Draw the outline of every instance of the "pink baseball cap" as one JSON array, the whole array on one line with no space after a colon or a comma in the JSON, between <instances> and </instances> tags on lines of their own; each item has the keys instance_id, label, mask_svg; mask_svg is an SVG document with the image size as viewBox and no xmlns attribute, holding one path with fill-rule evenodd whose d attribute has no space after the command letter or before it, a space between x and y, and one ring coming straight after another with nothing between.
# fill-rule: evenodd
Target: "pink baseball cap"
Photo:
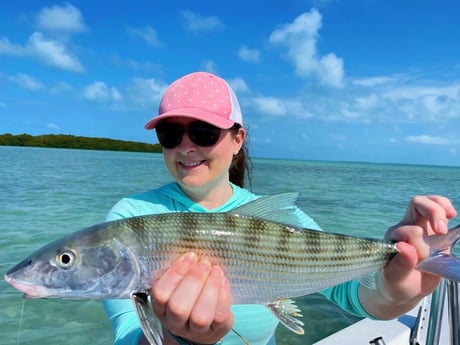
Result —
<instances>
[{"instance_id":1,"label":"pink baseball cap","mask_svg":"<svg viewBox=\"0 0 460 345\"><path fill-rule=\"evenodd\" d=\"M149 130L154 128L162 119L179 116L192 118L203 121L211 124L217 127L226 129L231 127L236 123L243 125L243 120L239 104L236 95L225 80L217 76L207 72L195 72L184 76L176 80L167 88L160 102L158 114L144 125L145 129Z\"/></svg>"}]
</instances>

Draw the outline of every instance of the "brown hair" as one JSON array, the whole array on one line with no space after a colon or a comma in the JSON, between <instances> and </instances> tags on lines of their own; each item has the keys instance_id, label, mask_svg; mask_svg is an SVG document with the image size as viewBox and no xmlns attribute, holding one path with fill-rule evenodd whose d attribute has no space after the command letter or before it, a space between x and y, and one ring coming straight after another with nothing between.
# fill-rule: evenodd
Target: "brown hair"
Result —
<instances>
[{"instance_id":1,"label":"brown hair","mask_svg":"<svg viewBox=\"0 0 460 345\"><path fill-rule=\"evenodd\" d=\"M251 172L252 168L252 162L249 156L247 146L247 136L239 152L235 155L233 157L229 171L229 178L232 183L240 187L244 188L246 178L249 185L249 189L253 188L252 187L252 176ZM233 133L237 133L238 129L241 128L241 125L235 123L235 125L231 129Z\"/></svg>"}]
</instances>

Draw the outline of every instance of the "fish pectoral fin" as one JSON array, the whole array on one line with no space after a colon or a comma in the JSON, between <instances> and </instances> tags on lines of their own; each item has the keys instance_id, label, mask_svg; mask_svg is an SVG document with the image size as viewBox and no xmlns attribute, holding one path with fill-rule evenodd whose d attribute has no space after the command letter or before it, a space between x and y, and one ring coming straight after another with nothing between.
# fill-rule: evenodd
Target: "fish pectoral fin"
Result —
<instances>
[{"instance_id":1,"label":"fish pectoral fin","mask_svg":"<svg viewBox=\"0 0 460 345\"><path fill-rule=\"evenodd\" d=\"M287 299L280 299L266 305L269 310L278 318L280 322L290 330L298 334L303 335L305 330L303 329L304 323L296 318L302 316L299 309L292 300L285 298Z\"/></svg>"},{"instance_id":2,"label":"fish pectoral fin","mask_svg":"<svg viewBox=\"0 0 460 345\"><path fill-rule=\"evenodd\" d=\"M163 335L162 326L158 318L153 311L151 305L151 301L149 292L137 292L131 294L130 298L133 304L142 329L145 336L151 345L163 345Z\"/></svg>"},{"instance_id":3,"label":"fish pectoral fin","mask_svg":"<svg viewBox=\"0 0 460 345\"><path fill-rule=\"evenodd\" d=\"M460 282L460 260L454 256L444 253L440 253L429 257L424 260L418 264L417 268L422 271L430 273L458 282Z\"/></svg>"},{"instance_id":4,"label":"fish pectoral fin","mask_svg":"<svg viewBox=\"0 0 460 345\"><path fill-rule=\"evenodd\" d=\"M250 344L246 339L245 337L244 337L238 332L234 329L232 327L232 332L237 336L238 336L244 345L250 345Z\"/></svg>"}]
</instances>

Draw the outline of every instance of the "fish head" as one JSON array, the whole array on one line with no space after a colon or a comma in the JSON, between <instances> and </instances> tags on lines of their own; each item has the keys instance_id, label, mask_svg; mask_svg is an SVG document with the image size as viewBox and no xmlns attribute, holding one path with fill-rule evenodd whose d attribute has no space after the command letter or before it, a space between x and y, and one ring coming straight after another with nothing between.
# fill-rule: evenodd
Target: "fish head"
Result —
<instances>
[{"instance_id":1,"label":"fish head","mask_svg":"<svg viewBox=\"0 0 460 345\"><path fill-rule=\"evenodd\" d=\"M77 233L56 241L43 247L10 269L5 275L5 280L11 285L23 293L25 298L58 298L81 299L128 298L132 289L138 285L139 277L139 270L136 259L129 248L115 238L96 238L95 232L87 231Z\"/></svg>"}]
</instances>

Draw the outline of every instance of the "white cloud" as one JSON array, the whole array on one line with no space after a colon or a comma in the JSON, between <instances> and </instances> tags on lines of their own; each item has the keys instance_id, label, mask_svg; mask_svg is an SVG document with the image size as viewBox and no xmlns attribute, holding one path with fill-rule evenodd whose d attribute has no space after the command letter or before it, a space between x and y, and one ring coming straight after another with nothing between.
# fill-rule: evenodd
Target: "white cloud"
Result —
<instances>
[{"instance_id":1,"label":"white cloud","mask_svg":"<svg viewBox=\"0 0 460 345\"><path fill-rule=\"evenodd\" d=\"M78 33L86 30L86 26L82 14L77 8L70 4L67 4L63 6L44 7L36 16L36 24L38 29L44 31L53 31L63 33Z\"/></svg>"},{"instance_id":2,"label":"white cloud","mask_svg":"<svg viewBox=\"0 0 460 345\"><path fill-rule=\"evenodd\" d=\"M157 32L150 26L148 26L144 28L137 28L129 27L126 29L128 33L134 37L138 37L145 41L148 45L155 47L159 47L163 46L159 39Z\"/></svg>"},{"instance_id":3,"label":"white cloud","mask_svg":"<svg viewBox=\"0 0 460 345\"><path fill-rule=\"evenodd\" d=\"M47 126L47 128L49 128L53 130L60 130L60 126L54 123L49 123L45 126Z\"/></svg>"},{"instance_id":4,"label":"white cloud","mask_svg":"<svg viewBox=\"0 0 460 345\"><path fill-rule=\"evenodd\" d=\"M305 109L309 110L316 118L326 121L340 121L360 123L368 123L373 122L391 124L402 124L415 123L422 124L433 123L437 126L444 126L448 124L453 124L460 119L460 83L456 81L451 82L420 79L413 75L402 75L382 76L365 78L349 83L345 92L338 90L315 90L309 89L298 97Z\"/></svg>"},{"instance_id":5,"label":"white cloud","mask_svg":"<svg viewBox=\"0 0 460 345\"><path fill-rule=\"evenodd\" d=\"M114 101L120 101L123 97L117 89L113 87L108 87L105 83L100 81L97 81L87 86L84 90L84 97L90 100L99 102Z\"/></svg>"},{"instance_id":6,"label":"white cloud","mask_svg":"<svg viewBox=\"0 0 460 345\"><path fill-rule=\"evenodd\" d=\"M148 109L153 112L155 111L164 92L168 86L168 84L158 80L151 78L152 79L138 78L134 78L126 90L127 98L131 106L140 109Z\"/></svg>"},{"instance_id":7,"label":"white cloud","mask_svg":"<svg viewBox=\"0 0 460 345\"><path fill-rule=\"evenodd\" d=\"M371 87L379 85L391 83L398 80L400 78L393 76L375 76L377 77L372 77L357 79L353 81L353 84L366 87Z\"/></svg>"},{"instance_id":8,"label":"white cloud","mask_svg":"<svg viewBox=\"0 0 460 345\"><path fill-rule=\"evenodd\" d=\"M244 79L240 78L235 78L233 79L227 80L228 83L231 87L235 93L245 93L250 91Z\"/></svg>"},{"instance_id":9,"label":"white cloud","mask_svg":"<svg viewBox=\"0 0 460 345\"><path fill-rule=\"evenodd\" d=\"M83 66L78 59L69 52L67 50L66 46L61 43L61 42L45 38L42 33L36 32L30 36L28 43L28 47L31 51L31 55L35 55L44 63L61 69L76 72L81 72L84 70Z\"/></svg>"},{"instance_id":10,"label":"white cloud","mask_svg":"<svg viewBox=\"0 0 460 345\"><path fill-rule=\"evenodd\" d=\"M404 138L407 141L419 144L438 145L453 145L460 144L460 140L458 139L449 138L443 137L438 137L426 135L421 135L417 136L408 136Z\"/></svg>"},{"instance_id":11,"label":"white cloud","mask_svg":"<svg viewBox=\"0 0 460 345\"><path fill-rule=\"evenodd\" d=\"M203 70L204 70L214 74L218 74L218 68L216 63L212 60L207 60L202 63L203 67L202 66Z\"/></svg>"},{"instance_id":12,"label":"white cloud","mask_svg":"<svg viewBox=\"0 0 460 345\"><path fill-rule=\"evenodd\" d=\"M460 84L454 83L446 86L408 86L398 87L387 90L380 95L388 105L393 105L404 118L409 120L426 121L436 121L444 119L460 119Z\"/></svg>"},{"instance_id":13,"label":"white cloud","mask_svg":"<svg viewBox=\"0 0 460 345\"><path fill-rule=\"evenodd\" d=\"M365 109L363 110L371 109L377 106L379 102L379 98L374 94L369 95L371 96L356 97L354 101L358 109Z\"/></svg>"},{"instance_id":14,"label":"white cloud","mask_svg":"<svg viewBox=\"0 0 460 345\"><path fill-rule=\"evenodd\" d=\"M110 106L113 110L121 111L146 110L153 113L157 111L160 100L164 92L169 85L161 80L141 78L133 78L123 91L121 93L117 88L108 86L104 81L97 81L85 87L83 91L83 97L86 99Z\"/></svg>"},{"instance_id":15,"label":"white cloud","mask_svg":"<svg viewBox=\"0 0 460 345\"><path fill-rule=\"evenodd\" d=\"M287 109L285 103L282 99L271 97L256 97L252 99L253 104L257 109L260 113L268 115L277 116L283 116L287 114Z\"/></svg>"},{"instance_id":16,"label":"white cloud","mask_svg":"<svg viewBox=\"0 0 460 345\"><path fill-rule=\"evenodd\" d=\"M249 62L259 62L260 60L260 51L255 49L250 49L244 45L243 44L238 51L238 55L241 60Z\"/></svg>"},{"instance_id":17,"label":"white cloud","mask_svg":"<svg viewBox=\"0 0 460 345\"><path fill-rule=\"evenodd\" d=\"M3 37L0 41L0 54L16 56L23 56L27 54L27 50L23 47L19 45L10 43L10 42L7 38Z\"/></svg>"},{"instance_id":18,"label":"white cloud","mask_svg":"<svg viewBox=\"0 0 460 345\"><path fill-rule=\"evenodd\" d=\"M31 57L37 59L45 64L56 68L74 72L80 72L84 71L84 67L77 57L69 50L69 35L82 32L86 30L86 26L79 10L70 4L62 6L45 7L36 15L36 25L38 30L32 33L27 41L24 45L11 43L8 38L4 37L0 40L0 54L23 57Z\"/></svg>"},{"instance_id":19,"label":"white cloud","mask_svg":"<svg viewBox=\"0 0 460 345\"><path fill-rule=\"evenodd\" d=\"M44 85L39 81L29 75L20 73L15 76L7 78L22 88L34 91L44 88Z\"/></svg>"},{"instance_id":20,"label":"white cloud","mask_svg":"<svg viewBox=\"0 0 460 345\"><path fill-rule=\"evenodd\" d=\"M287 57L293 64L295 68L295 73L302 78L307 78L313 76L317 77L322 84L338 88L343 87L344 81L344 75L343 60L339 58L333 53L328 54L322 57L318 56L316 45L316 41L318 36L318 32L322 25L321 20L321 15L316 9L312 9L310 12L304 13L299 16L291 23L286 24L271 33L269 40L272 44L286 46L288 50Z\"/></svg>"},{"instance_id":21,"label":"white cloud","mask_svg":"<svg viewBox=\"0 0 460 345\"><path fill-rule=\"evenodd\" d=\"M66 82L57 82L50 88L49 93L55 95L59 95L72 91L73 89L72 85Z\"/></svg>"},{"instance_id":22,"label":"white cloud","mask_svg":"<svg viewBox=\"0 0 460 345\"><path fill-rule=\"evenodd\" d=\"M213 31L220 30L225 28L225 26L219 18L215 16L205 17L193 12L189 11L182 11L181 15L182 13L184 27L187 31L196 33L199 32L208 32Z\"/></svg>"},{"instance_id":23,"label":"white cloud","mask_svg":"<svg viewBox=\"0 0 460 345\"><path fill-rule=\"evenodd\" d=\"M289 115L297 119L304 119L311 118L312 114L307 111L303 105L299 100L291 99L284 99L272 97L254 97L250 99L251 105L257 112L267 116L285 116Z\"/></svg>"},{"instance_id":24,"label":"white cloud","mask_svg":"<svg viewBox=\"0 0 460 345\"><path fill-rule=\"evenodd\" d=\"M81 72L85 69L78 59L69 52L65 44L57 40L46 38L41 32L34 32L29 38L27 42L24 46L13 44L6 38L0 39L0 54L27 57L32 57L37 59L48 65L61 69L76 72Z\"/></svg>"},{"instance_id":25,"label":"white cloud","mask_svg":"<svg viewBox=\"0 0 460 345\"><path fill-rule=\"evenodd\" d=\"M338 87L343 87L344 73L343 60L339 58L334 54L330 53L320 59L319 64L318 70L319 78L322 82L322 84L327 85Z\"/></svg>"}]
</instances>

